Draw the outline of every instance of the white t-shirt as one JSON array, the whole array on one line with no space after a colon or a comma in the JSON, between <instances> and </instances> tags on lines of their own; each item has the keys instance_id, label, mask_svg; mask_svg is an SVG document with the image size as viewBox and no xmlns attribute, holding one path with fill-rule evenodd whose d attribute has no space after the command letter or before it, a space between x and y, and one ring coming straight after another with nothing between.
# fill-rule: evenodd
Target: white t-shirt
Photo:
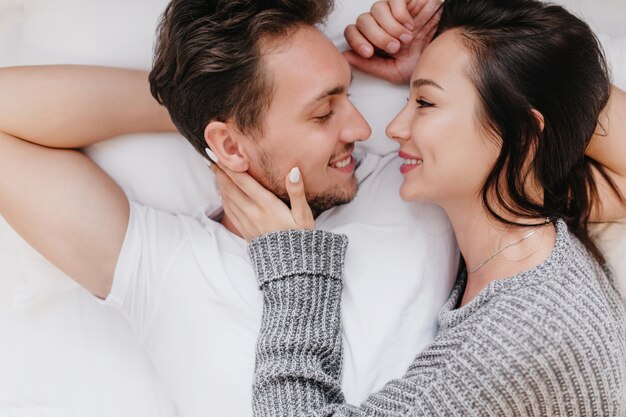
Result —
<instances>
[{"instance_id":1,"label":"white t-shirt","mask_svg":"<svg viewBox=\"0 0 626 417\"><path fill-rule=\"evenodd\" d=\"M251 392L256 342L260 326L262 299L248 255L246 242L203 213L195 218L167 213L132 203L130 223L117 266L112 291L105 302L121 310L135 329L182 416L251 416ZM345 269L345 289L343 294L344 388L348 401L359 402L390 379L402 375L416 354L435 337L438 311L448 295L455 276L458 258L451 228L442 210L432 205L403 203L397 194L401 180L398 157L367 155L356 169L360 187L354 202L324 212L316 221L318 228L347 234L350 240ZM418 294L409 300L406 294Z\"/></svg>"}]
</instances>

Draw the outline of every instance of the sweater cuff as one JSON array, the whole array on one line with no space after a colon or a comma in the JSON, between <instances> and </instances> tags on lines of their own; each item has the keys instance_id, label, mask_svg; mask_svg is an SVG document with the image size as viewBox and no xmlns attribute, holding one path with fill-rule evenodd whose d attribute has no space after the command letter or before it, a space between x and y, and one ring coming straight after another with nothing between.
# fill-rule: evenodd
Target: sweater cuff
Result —
<instances>
[{"instance_id":1,"label":"sweater cuff","mask_svg":"<svg viewBox=\"0 0 626 417\"><path fill-rule=\"evenodd\" d=\"M248 247L248 251L257 275L258 281L261 288L270 282L294 275L311 274L341 280L343 275L343 269L348 240L347 236L320 230L287 230L266 234L253 240Z\"/></svg>"}]
</instances>

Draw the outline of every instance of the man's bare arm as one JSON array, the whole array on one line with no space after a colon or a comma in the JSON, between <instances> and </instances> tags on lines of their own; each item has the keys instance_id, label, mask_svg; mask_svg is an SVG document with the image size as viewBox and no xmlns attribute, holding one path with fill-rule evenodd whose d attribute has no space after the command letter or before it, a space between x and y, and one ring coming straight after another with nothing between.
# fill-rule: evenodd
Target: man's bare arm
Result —
<instances>
[{"instance_id":1,"label":"man's bare arm","mask_svg":"<svg viewBox=\"0 0 626 417\"><path fill-rule=\"evenodd\" d=\"M0 103L0 130L5 133L37 144L57 148L80 148L121 134L139 132L176 131L167 111L155 101L150 93L147 72L127 69L84 66L60 65L4 68L0 69L0 89L2 96Z\"/></svg>"},{"instance_id":2,"label":"man's bare arm","mask_svg":"<svg viewBox=\"0 0 626 417\"><path fill-rule=\"evenodd\" d=\"M626 198L626 93L618 88L613 86L611 97L605 109L601 115L598 128L587 150L587 155L604 165L608 174L620 191ZM598 174L595 179L598 186L600 204L594 204L592 212L592 221L612 221L626 217L626 206L620 200L605 180Z\"/></svg>"},{"instance_id":3,"label":"man's bare arm","mask_svg":"<svg viewBox=\"0 0 626 417\"><path fill-rule=\"evenodd\" d=\"M129 204L123 192L107 174L79 151L65 148L82 147L122 133L173 130L169 115L150 97L146 72L86 67L57 66L59 67L0 68L0 186L0 213L16 231L44 256L84 287L99 297L105 298L110 291L114 270L123 242L129 218Z\"/></svg>"}]
</instances>

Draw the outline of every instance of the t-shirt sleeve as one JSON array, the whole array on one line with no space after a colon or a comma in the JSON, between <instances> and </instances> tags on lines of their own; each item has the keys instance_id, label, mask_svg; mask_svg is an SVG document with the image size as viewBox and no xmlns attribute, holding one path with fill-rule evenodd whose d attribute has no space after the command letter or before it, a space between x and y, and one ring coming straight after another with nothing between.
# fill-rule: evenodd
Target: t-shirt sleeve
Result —
<instances>
[{"instance_id":1,"label":"t-shirt sleeve","mask_svg":"<svg viewBox=\"0 0 626 417\"><path fill-rule=\"evenodd\" d=\"M175 215L131 202L129 222L125 238L116 266L111 291L103 303L119 310L125 315L141 339L149 327L160 296L164 280L168 273L169 267L187 240L182 219Z\"/></svg>"}]
</instances>

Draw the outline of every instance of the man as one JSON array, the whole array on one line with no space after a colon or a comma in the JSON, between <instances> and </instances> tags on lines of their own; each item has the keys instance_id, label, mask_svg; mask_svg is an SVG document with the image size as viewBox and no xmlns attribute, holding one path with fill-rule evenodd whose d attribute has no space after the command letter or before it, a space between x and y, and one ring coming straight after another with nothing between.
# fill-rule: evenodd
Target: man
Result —
<instances>
[{"instance_id":1,"label":"man","mask_svg":"<svg viewBox=\"0 0 626 417\"><path fill-rule=\"evenodd\" d=\"M456 254L448 227L438 210L427 206L413 207L398 205L395 159L353 155L354 143L369 137L369 127L347 98L351 75L345 59L314 26L325 18L331 2L284 2L265 8L244 0L200 4L174 0L164 15L155 65L150 77L153 92L167 107L177 127L199 152L208 146L232 170L247 171L278 195L283 197L282 180L293 166L299 166L306 181L308 199L318 215L318 226L348 233L354 242L361 242L352 261L348 261L347 296L353 299L345 303L346 367L344 382L354 397L361 398L393 376L399 376L415 351L432 337L436 312L447 295ZM5 69L0 74L0 86L4 92L0 104L0 214L41 253L94 294L127 315L175 401L181 415L249 415L254 346L260 320L261 302L243 240L219 211L194 218L172 215L130 202L116 184L93 163L75 149L125 132L173 130L168 114L146 94L145 73L94 68ZM404 292L408 285L418 286L423 298L388 315L376 300L392 301L398 286ZM393 334L412 335L405 352L385 350ZM396 331L397 318L404 313L416 316L412 332ZM382 278L389 280L389 294L369 292L368 283ZM432 285L415 278L421 271L443 279ZM375 375L364 373L380 362L382 369ZM421 234L429 249L423 252L416 234ZM358 181L362 189L354 204L345 204L354 198ZM396 247L385 245L392 234ZM437 265L428 264L427 259L437 257ZM377 312L369 321L369 311Z\"/></svg>"}]
</instances>

